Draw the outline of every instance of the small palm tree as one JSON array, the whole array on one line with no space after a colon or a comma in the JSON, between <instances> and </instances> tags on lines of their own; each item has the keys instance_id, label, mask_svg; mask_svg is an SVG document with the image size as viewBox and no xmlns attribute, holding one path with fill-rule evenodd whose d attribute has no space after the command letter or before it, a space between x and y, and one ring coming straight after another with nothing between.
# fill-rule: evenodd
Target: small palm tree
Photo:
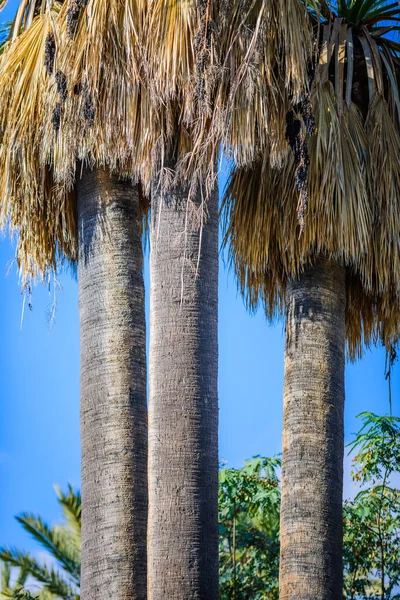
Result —
<instances>
[{"instance_id":1,"label":"small palm tree","mask_svg":"<svg viewBox=\"0 0 400 600\"><path fill-rule=\"evenodd\" d=\"M346 346L351 359L361 354L363 345L382 341L389 349L398 339L400 319L400 156L398 75L400 46L392 34L398 29L400 13L398 4L377 0L344 0L339 2L305 2L314 30L316 53L309 67L310 91L286 116L287 147L278 165L273 147L254 165L233 170L226 196L227 237L242 290L252 308L262 301L268 315L285 314L286 320L281 530L280 595L282 599L338 599L342 593L342 513L344 372Z\"/></svg>"},{"instance_id":2,"label":"small palm tree","mask_svg":"<svg viewBox=\"0 0 400 600\"><path fill-rule=\"evenodd\" d=\"M62 509L65 520L64 524L50 527L39 517L26 513L17 517L17 521L21 524L25 531L32 536L57 564L57 568L50 568L37 560L31 555L14 549L0 548L0 560L3 561L1 598L12 598L16 600L31 599L30 593L34 595L35 600L49 600L53 599L74 600L79 600L81 549L81 495L70 486L65 494L56 487L58 501ZM11 566L19 569L15 584L12 588L10 583L12 572ZM40 588L39 594L26 591L23 587L28 583L31 590L36 586ZM28 577L33 580L28 582Z\"/></svg>"}]
</instances>

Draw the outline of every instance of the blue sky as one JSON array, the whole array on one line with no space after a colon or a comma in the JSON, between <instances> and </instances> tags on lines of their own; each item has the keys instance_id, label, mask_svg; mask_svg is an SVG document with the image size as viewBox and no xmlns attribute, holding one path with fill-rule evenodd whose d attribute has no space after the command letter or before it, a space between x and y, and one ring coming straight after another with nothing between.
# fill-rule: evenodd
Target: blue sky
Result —
<instances>
[{"instance_id":1,"label":"blue sky","mask_svg":"<svg viewBox=\"0 0 400 600\"><path fill-rule=\"evenodd\" d=\"M57 310L54 324L50 329L46 313L54 298L45 286L37 286L34 291L32 312L26 307L21 330L22 299L15 267L5 276L15 250L5 238L0 243L0 329L2 342L0 346L0 404L1 408L0 431L0 545L13 545L30 550L38 549L14 520L14 515L26 510L42 514L51 524L60 518L52 485L57 484L64 488L68 482L79 487L80 476L79 453L79 326L76 281L67 273L60 275L62 290L57 292ZM220 275L219 332L220 456L232 466L240 466L243 460L255 454L274 455L281 451L281 437L283 364L283 321L270 326L260 310L254 317L247 313L232 274L225 266L221 255ZM346 368L346 441L358 429L357 414L364 410L383 413L388 411L387 384L384 379L384 353L382 348L367 352L362 360ZM400 365L395 370L393 381L394 414L400 415ZM12 0L0 17L0 22L10 19L17 3ZM350 494L352 489L346 460L345 494ZM146 261L145 279L148 290L148 266Z\"/></svg>"}]
</instances>

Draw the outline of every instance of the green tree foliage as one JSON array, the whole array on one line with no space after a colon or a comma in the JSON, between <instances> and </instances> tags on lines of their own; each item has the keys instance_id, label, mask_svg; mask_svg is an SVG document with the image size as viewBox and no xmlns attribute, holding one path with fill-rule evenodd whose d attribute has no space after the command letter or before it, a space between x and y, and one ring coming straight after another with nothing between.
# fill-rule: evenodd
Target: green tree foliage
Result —
<instances>
[{"instance_id":1,"label":"green tree foliage","mask_svg":"<svg viewBox=\"0 0 400 600\"><path fill-rule=\"evenodd\" d=\"M28 513L18 516L17 520L22 526L49 554L57 564L56 568L50 568L27 553L22 552L14 548L0 548L0 559L3 563L2 578L2 587L0 598L12 598L16 600L32 600L32 596L24 589L28 576L33 580L32 588L39 588L40 592L34 596L34 600L50 600L58 598L64 600L79 600L81 552L81 495L69 486L68 491L64 493L56 488L59 503L62 509L65 521L62 525L49 527L41 518ZM11 587L10 583L11 573L11 567L19 568L16 585Z\"/></svg>"},{"instance_id":2,"label":"green tree foliage","mask_svg":"<svg viewBox=\"0 0 400 600\"><path fill-rule=\"evenodd\" d=\"M219 500L220 556L220 600L245 600L278 599L279 544L279 522L280 492L277 471L280 465L280 460L257 456L247 461L241 470L224 468L220 472Z\"/></svg>"},{"instance_id":3,"label":"green tree foliage","mask_svg":"<svg viewBox=\"0 0 400 600\"><path fill-rule=\"evenodd\" d=\"M348 447L354 455L353 479L361 489L354 500L347 500L344 504L344 542L345 598L352 600L394 600L400 597L398 591L400 584L400 491L391 485L390 479L392 474L400 471L400 419L396 417L380 416L370 413L361 413L362 427ZM242 470L225 468L220 471L219 509L220 533L220 600L274 600L278 598L279 552L279 519L280 493L277 472L280 460L256 457L246 463Z\"/></svg>"},{"instance_id":4,"label":"green tree foliage","mask_svg":"<svg viewBox=\"0 0 400 600\"><path fill-rule=\"evenodd\" d=\"M378 599L385 600L400 598L400 594L396 592L400 583L400 490L390 486L390 476L400 470L400 419L396 417L380 416L370 413L362 413L363 426L357 434L355 439L349 446L351 451L355 452L353 478L362 488L353 501L346 501L344 505L344 545L345 589L346 597L350 599Z\"/></svg>"}]
</instances>

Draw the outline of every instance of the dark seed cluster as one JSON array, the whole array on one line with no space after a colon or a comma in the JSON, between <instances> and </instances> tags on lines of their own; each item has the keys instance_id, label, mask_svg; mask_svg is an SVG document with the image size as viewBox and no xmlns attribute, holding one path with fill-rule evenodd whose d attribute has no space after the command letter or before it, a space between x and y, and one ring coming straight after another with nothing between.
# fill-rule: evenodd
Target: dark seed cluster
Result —
<instances>
[{"instance_id":1,"label":"dark seed cluster","mask_svg":"<svg viewBox=\"0 0 400 600\"><path fill-rule=\"evenodd\" d=\"M72 39L74 38L78 22L80 10L78 6L78 1L74 0L70 4L67 13L67 29L69 37Z\"/></svg>"},{"instance_id":2,"label":"dark seed cluster","mask_svg":"<svg viewBox=\"0 0 400 600\"><path fill-rule=\"evenodd\" d=\"M315 132L315 120L313 108L311 100L310 92L308 92L303 99L298 105L297 110L300 114L304 123L306 130L309 135L313 135ZM315 76L315 69L313 64L309 63L307 66L308 80L308 89L310 90Z\"/></svg>"},{"instance_id":3,"label":"dark seed cluster","mask_svg":"<svg viewBox=\"0 0 400 600\"><path fill-rule=\"evenodd\" d=\"M305 213L307 208L308 194L307 189L308 177L308 173L310 161L307 144L302 131L301 122L296 116L292 109L287 115L287 119L286 136L292 151L295 167L295 180L296 186L300 193L298 207L298 219L301 231L303 232L305 224Z\"/></svg>"},{"instance_id":4,"label":"dark seed cluster","mask_svg":"<svg viewBox=\"0 0 400 600\"><path fill-rule=\"evenodd\" d=\"M87 91L85 91L84 115L84 117L87 122L89 128L92 128L94 124L95 114L95 110L93 102L93 98L92 94Z\"/></svg>"},{"instance_id":5,"label":"dark seed cluster","mask_svg":"<svg viewBox=\"0 0 400 600\"><path fill-rule=\"evenodd\" d=\"M53 111L52 118L52 123L54 131L57 133L59 132L61 126L62 108L66 101L68 96L67 83L67 79L64 73L60 70L56 73L55 77L57 88L58 93L60 97L60 102L57 103Z\"/></svg>"},{"instance_id":6,"label":"dark seed cluster","mask_svg":"<svg viewBox=\"0 0 400 600\"><path fill-rule=\"evenodd\" d=\"M75 35L78 23L80 13L81 9L83 9L88 5L88 0L70 0L69 6L67 12L67 29L69 37L73 39Z\"/></svg>"},{"instance_id":7,"label":"dark seed cluster","mask_svg":"<svg viewBox=\"0 0 400 600\"><path fill-rule=\"evenodd\" d=\"M56 106L53 111L52 118L52 123L55 133L56 131L57 134L60 129L61 123L62 107L60 102L56 104Z\"/></svg>"},{"instance_id":8,"label":"dark seed cluster","mask_svg":"<svg viewBox=\"0 0 400 600\"><path fill-rule=\"evenodd\" d=\"M309 135L313 135L315 132L315 119L312 105L309 93L299 105L299 111L302 117L306 130Z\"/></svg>"},{"instance_id":9,"label":"dark seed cluster","mask_svg":"<svg viewBox=\"0 0 400 600\"><path fill-rule=\"evenodd\" d=\"M296 154L298 150L298 141L300 136L301 128L301 120L297 119L293 110L292 110L287 113L286 118L286 137L293 152L295 157L295 163L297 160Z\"/></svg>"},{"instance_id":10,"label":"dark seed cluster","mask_svg":"<svg viewBox=\"0 0 400 600\"><path fill-rule=\"evenodd\" d=\"M66 101L68 96L67 84L67 80L66 76L63 72L59 70L56 74L55 78L57 86L57 90L60 96L61 102L63 105Z\"/></svg>"},{"instance_id":11,"label":"dark seed cluster","mask_svg":"<svg viewBox=\"0 0 400 600\"><path fill-rule=\"evenodd\" d=\"M53 33L50 31L46 38L45 43L45 59L44 63L46 71L48 75L52 75L54 68L55 57L56 49L55 38Z\"/></svg>"}]
</instances>

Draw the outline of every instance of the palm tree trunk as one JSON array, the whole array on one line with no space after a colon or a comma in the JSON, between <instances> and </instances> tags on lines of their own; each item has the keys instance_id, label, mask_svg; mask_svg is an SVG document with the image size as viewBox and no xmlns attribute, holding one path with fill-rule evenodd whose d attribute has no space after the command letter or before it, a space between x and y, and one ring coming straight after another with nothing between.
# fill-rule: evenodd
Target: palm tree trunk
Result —
<instances>
[{"instance_id":1,"label":"palm tree trunk","mask_svg":"<svg viewBox=\"0 0 400 600\"><path fill-rule=\"evenodd\" d=\"M342 511L344 432L345 303L345 268L321 259L315 266L306 268L299 278L292 280L288 283L285 361L281 523L280 600L341 600L343 583L342 566Z\"/></svg>"},{"instance_id":2,"label":"palm tree trunk","mask_svg":"<svg viewBox=\"0 0 400 600\"><path fill-rule=\"evenodd\" d=\"M84 171L77 183L77 197L79 236L79 300L81 343L81 434L82 456L82 553L81 600L146 600L147 458L146 366L143 261L138 193L129 183L117 180L104 171Z\"/></svg>"},{"instance_id":3,"label":"palm tree trunk","mask_svg":"<svg viewBox=\"0 0 400 600\"><path fill-rule=\"evenodd\" d=\"M148 592L150 600L216 600L218 596L218 410L217 387L218 353L217 327L218 279L218 195L216 189L208 203L209 216L200 228L197 220L201 214L199 198L188 202L185 189L181 188L162 197L156 192L152 197L150 275L151 281L150 308L149 486L148 566Z\"/></svg>"}]
</instances>

